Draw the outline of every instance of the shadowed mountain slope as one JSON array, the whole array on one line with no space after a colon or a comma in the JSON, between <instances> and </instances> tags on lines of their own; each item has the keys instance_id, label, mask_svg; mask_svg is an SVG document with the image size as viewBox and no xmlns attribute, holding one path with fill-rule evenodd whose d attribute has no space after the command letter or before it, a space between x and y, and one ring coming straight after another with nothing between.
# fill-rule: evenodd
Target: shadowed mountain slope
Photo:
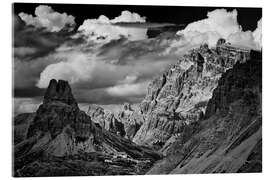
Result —
<instances>
[{"instance_id":1,"label":"shadowed mountain slope","mask_svg":"<svg viewBox=\"0 0 270 180\"><path fill-rule=\"evenodd\" d=\"M40 105L32 120L27 122L29 126L18 141L16 137L16 143L14 147L14 172L16 176L43 176L66 175L94 175L115 174L129 174L135 173L137 167L140 166L144 167L161 158L160 154L153 151L150 148L139 146L127 139L103 129L97 124L95 124L87 114L79 109L76 101L72 94L70 86L66 81L60 80L51 80L44 97L43 104ZM104 165L109 167L114 165L123 166L132 162L133 166L125 171L117 168L110 171L104 170L99 170L95 165L96 162L100 166ZM84 174L82 169L71 173L72 168L79 166L77 162L83 164L89 161L93 163L88 167L81 166L81 168L86 168L87 172ZM64 164L67 163L65 167L58 167L57 162L60 161ZM18 128L22 123L17 123L14 128L16 133ZM90 169L92 168L97 168L97 172ZM14 118L18 119L19 117Z\"/></svg>"}]
</instances>

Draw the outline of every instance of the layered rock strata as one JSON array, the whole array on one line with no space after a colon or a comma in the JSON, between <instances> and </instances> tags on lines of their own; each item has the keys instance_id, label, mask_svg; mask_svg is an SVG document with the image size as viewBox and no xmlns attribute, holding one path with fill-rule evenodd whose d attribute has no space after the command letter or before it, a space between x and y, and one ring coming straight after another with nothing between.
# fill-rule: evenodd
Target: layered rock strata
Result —
<instances>
[{"instance_id":1,"label":"layered rock strata","mask_svg":"<svg viewBox=\"0 0 270 180\"><path fill-rule=\"evenodd\" d=\"M234 64L238 62L241 63L245 62L249 57L249 51L234 48L225 43L221 43L215 48L210 48L206 45L202 45L200 48L192 50L180 58L178 62L170 67L166 72L154 79L148 87L148 91L146 96L140 105L142 114L145 121L133 139L134 143L153 146L157 145L160 147L172 136L182 133L185 126L192 123L199 121L203 118L207 103L212 96L213 90L217 87L218 81L223 73L227 70L233 67Z\"/></svg>"},{"instance_id":2,"label":"layered rock strata","mask_svg":"<svg viewBox=\"0 0 270 180\"><path fill-rule=\"evenodd\" d=\"M177 136L172 136L160 150L166 157L155 164L147 174L170 174L201 173L211 173L262 172L262 69L261 54L253 51L250 54L250 59L244 63L237 62L232 69L226 71L219 80L216 88L214 89L212 98L208 102L204 119L196 123L192 123L186 126L182 133Z\"/></svg>"}]
</instances>

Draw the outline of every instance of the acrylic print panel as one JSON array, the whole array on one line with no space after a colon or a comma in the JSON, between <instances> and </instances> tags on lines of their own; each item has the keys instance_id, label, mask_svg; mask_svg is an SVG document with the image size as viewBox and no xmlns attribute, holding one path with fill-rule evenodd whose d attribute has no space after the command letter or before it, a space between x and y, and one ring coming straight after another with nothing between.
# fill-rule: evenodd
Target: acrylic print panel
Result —
<instances>
[{"instance_id":1,"label":"acrylic print panel","mask_svg":"<svg viewBox=\"0 0 270 180\"><path fill-rule=\"evenodd\" d=\"M246 173L262 171L262 46L262 8L216 7L147 6L57 4L40 4L14 3L13 8L13 71L14 75L13 96L13 175L17 177L54 176L84 176L117 175L221 173Z\"/></svg>"}]
</instances>

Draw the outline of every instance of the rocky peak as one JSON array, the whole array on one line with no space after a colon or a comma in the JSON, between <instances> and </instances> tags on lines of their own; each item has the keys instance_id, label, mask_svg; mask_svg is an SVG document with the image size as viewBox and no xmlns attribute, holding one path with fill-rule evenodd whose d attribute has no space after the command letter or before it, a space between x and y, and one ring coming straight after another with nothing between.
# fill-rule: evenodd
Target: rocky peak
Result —
<instances>
[{"instance_id":1,"label":"rocky peak","mask_svg":"<svg viewBox=\"0 0 270 180\"><path fill-rule=\"evenodd\" d=\"M90 117L87 117L81 113L76 101L72 94L71 88L67 81L61 80L57 81L54 79L52 79L49 84L44 96L43 103L39 107L27 133L27 137L30 137L48 132L49 132L52 137L55 137L60 134L65 127L69 125L73 126L79 124L85 120L92 128L92 123Z\"/></svg>"},{"instance_id":2,"label":"rocky peak","mask_svg":"<svg viewBox=\"0 0 270 180\"><path fill-rule=\"evenodd\" d=\"M237 62L242 63L247 61L250 57L250 51L245 49L234 47L220 40L218 48L210 48L206 45L202 45L198 48L190 51L186 54L179 58L179 61L150 83L146 96L140 105L141 111L144 117L145 121L134 137L133 141L140 144L146 144L151 145L158 141L166 142L166 140L175 134L182 133L184 124L189 124L203 119L207 103L212 96L213 90L218 86L218 81L223 73L232 68Z\"/></svg>"},{"instance_id":3,"label":"rocky peak","mask_svg":"<svg viewBox=\"0 0 270 180\"><path fill-rule=\"evenodd\" d=\"M49 85L45 93L43 102L44 104L49 103L55 101L64 103L70 105L74 107L78 107L77 103L72 94L72 92L70 86L68 82L63 80L58 80L58 83L55 79L51 79Z\"/></svg>"},{"instance_id":4,"label":"rocky peak","mask_svg":"<svg viewBox=\"0 0 270 180\"><path fill-rule=\"evenodd\" d=\"M15 148L15 152L16 170L21 168L25 165L37 160L40 158L45 159L53 157L63 157L68 158L82 153L101 153L101 155L105 157L109 155L116 155L121 152L123 152L133 158L149 158L152 160L160 159L161 155L153 151L149 148L141 147L131 142L131 141L122 137L125 136L124 125L115 118L113 114L105 115L102 108L90 108L90 112L94 109L93 117L105 117L104 121L107 122L105 129L97 123L87 114L79 109L75 100L72 94L71 89L67 82L62 80L51 80L45 95L44 98L43 104L40 105L33 118L28 118L31 120L25 122L19 118L16 122L18 126L20 123L27 124L20 127L17 126L16 137L19 137L15 140L21 141ZM27 129L25 133L18 132L23 128Z\"/></svg>"},{"instance_id":5,"label":"rocky peak","mask_svg":"<svg viewBox=\"0 0 270 180\"><path fill-rule=\"evenodd\" d=\"M262 91L262 71L261 52L252 51L250 55L252 58L243 63L237 62L233 67L225 72L218 81L218 85L212 93L212 98L208 101L205 115L203 120L190 125L185 125L182 131L175 136L172 136L160 150L166 157L155 164L148 174L182 174L217 173L241 173L262 172Z\"/></svg>"},{"instance_id":6,"label":"rocky peak","mask_svg":"<svg viewBox=\"0 0 270 180\"><path fill-rule=\"evenodd\" d=\"M217 42L216 47L217 45L217 47L226 43L226 40L222 38L220 38Z\"/></svg>"},{"instance_id":7,"label":"rocky peak","mask_svg":"<svg viewBox=\"0 0 270 180\"><path fill-rule=\"evenodd\" d=\"M124 111L125 110L133 111L133 110L130 104L129 103L125 103L123 107L124 107Z\"/></svg>"}]
</instances>

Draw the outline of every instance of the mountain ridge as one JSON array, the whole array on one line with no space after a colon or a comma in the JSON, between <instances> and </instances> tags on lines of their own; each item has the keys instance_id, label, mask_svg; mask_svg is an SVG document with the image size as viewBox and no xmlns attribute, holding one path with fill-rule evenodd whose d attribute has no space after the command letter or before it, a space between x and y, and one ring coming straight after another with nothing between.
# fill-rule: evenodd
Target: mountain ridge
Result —
<instances>
[{"instance_id":1,"label":"mountain ridge","mask_svg":"<svg viewBox=\"0 0 270 180\"><path fill-rule=\"evenodd\" d=\"M216 88L219 79L225 71L233 67L236 62L245 62L249 57L249 51L242 49L234 48L224 42L218 42L216 48L209 48L206 44L202 45L197 49L194 49L182 56L177 63L173 65L160 76L153 80L149 85L147 94L140 105L145 121L135 136L133 140L135 143L148 145L152 146L156 143L164 144L172 135L180 133L186 124L200 120L204 115L207 102L212 96L212 91Z\"/></svg>"},{"instance_id":2,"label":"mountain ridge","mask_svg":"<svg viewBox=\"0 0 270 180\"><path fill-rule=\"evenodd\" d=\"M45 93L43 102L34 114L22 114L15 117L14 140L14 176L23 176L86 175L136 174L159 174L241 172L261 172L261 146L262 142L261 131L261 57L261 52L232 47L221 39L215 48L210 48L206 45L202 45L198 48L190 51L181 57L177 63L172 65L163 73L151 82L146 95L138 108L134 108L129 104L124 104L121 110L116 113L109 112L98 106L89 106L88 112L81 111L69 85L67 81L52 79ZM237 154L239 157L235 160L226 161ZM246 152L239 155L239 151ZM230 168L226 163L231 164Z\"/></svg>"}]
</instances>

